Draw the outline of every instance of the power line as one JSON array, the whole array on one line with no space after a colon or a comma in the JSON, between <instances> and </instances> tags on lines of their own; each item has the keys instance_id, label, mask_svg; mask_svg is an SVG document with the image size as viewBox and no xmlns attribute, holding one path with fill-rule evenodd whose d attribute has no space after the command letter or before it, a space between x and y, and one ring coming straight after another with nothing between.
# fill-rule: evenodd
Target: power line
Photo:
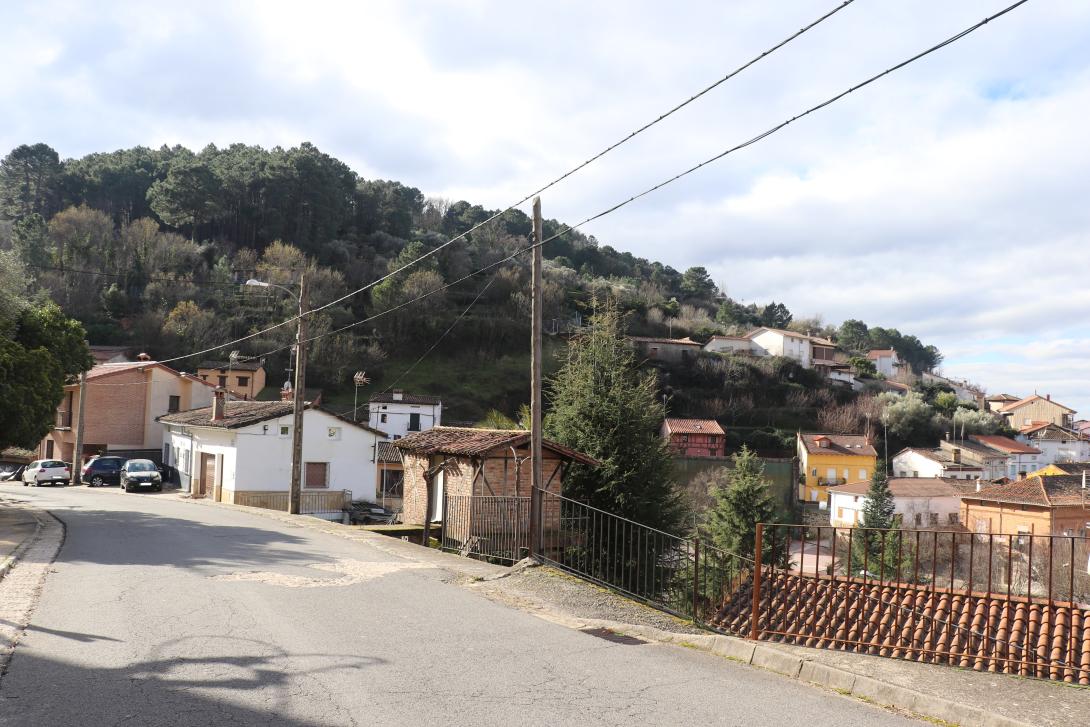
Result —
<instances>
[{"instance_id":1,"label":"power line","mask_svg":"<svg viewBox=\"0 0 1090 727\"><path fill-rule=\"evenodd\" d=\"M598 219L608 215L692 173L735 152L752 145L778 132L794 122L832 104L850 94L966 36L1029 1L1021 0L1013 4L931 47L859 83L739 144L732 147L620 202L573 225L567 226L553 235L537 243L532 244L486 266L393 307L333 330L307 339L310 342L329 335L334 335L389 314L512 260L519 256ZM287 349L290 345L261 354L268 355Z\"/></svg>"},{"instance_id":2,"label":"power line","mask_svg":"<svg viewBox=\"0 0 1090 727\"><path fill-rule=\"evenodd\" d=\"M799 37L851 4L855 0L845 0L841 4L719 79L692 96L565 173L519 200L413 260L367 284L334 300L305 312L300 315L309 315L338 304L375 286L387 279L432 256L441 250L523 204L542 192L547 190L654 126L761 60ZM168 362L200 355L257 337L297 320L301 316L297 315L266 328L212 348L164 360Z\"/></svg>"}]
</instances>

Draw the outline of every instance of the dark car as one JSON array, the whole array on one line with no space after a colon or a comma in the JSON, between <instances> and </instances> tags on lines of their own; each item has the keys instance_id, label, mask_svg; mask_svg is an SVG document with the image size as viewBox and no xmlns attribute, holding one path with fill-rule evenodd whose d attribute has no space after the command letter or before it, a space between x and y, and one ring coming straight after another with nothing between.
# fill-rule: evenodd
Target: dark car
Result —
<instances>
[{"instance_id":1,"label":"dark car","mask_svg":"<svg viewBox=\"0 0 1090 727\"><path fill-rule=\"evenodd\" d=\"M121 484L126 492L131 492L137 489L147 488L157 491L162 491L162 477L156 464L150 460L144 459L134 459L126 462L122 471Z\"/></svg>"},{"instance_id":2,"label":"dark car","mask_svg":"<svg viewBox=\"0 0 1090 727\"><path fill-rule=\"evenodd\" d=\"M90 486L119 485L121 481L121 475L126 459L121 457L113 456L99 456L92 459L82 468L82 481Z\"/></svg>"}]
</instances>

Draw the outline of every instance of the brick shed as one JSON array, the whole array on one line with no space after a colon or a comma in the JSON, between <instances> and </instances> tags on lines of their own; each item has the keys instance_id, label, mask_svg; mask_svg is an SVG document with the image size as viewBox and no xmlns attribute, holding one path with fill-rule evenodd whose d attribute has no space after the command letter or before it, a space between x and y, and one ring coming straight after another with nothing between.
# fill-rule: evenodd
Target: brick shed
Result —
<instances>
[{"instance_id":1,"label":"brick shed","mask_svg":"<svg viewBox=\"0 0 1090 727\"><path fill-rule=\"evenodd\" d=\"M516 496L529 497L531 488L530 433L524 430L504 430L439 426L426 431L415 433L398 440L394 444L402 453L404 474L402 522L409 524L423 524L426 515L427 491L425 472L445 462L441 472L435 475L432 520L441 520L442 496ZM594 466L598 464L593 458L546 439L543 444L543 479L545 490L556 493L561 492L563 478L569 466L576 463Z\"/></svg>"}]
</instances>

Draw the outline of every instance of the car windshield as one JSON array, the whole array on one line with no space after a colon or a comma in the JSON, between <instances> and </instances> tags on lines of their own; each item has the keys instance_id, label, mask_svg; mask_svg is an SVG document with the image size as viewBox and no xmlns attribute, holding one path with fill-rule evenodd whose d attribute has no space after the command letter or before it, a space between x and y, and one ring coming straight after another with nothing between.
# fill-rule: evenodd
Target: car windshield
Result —
<instances>
[{"instance_id":1,"label":"car windshield","mask_svg":"<svg viewBox=\"0 0 1090 727\"><path fill-rule=\"evenodd\" d=\"M66 466L64 462L53 460L45 461L41 463L41 468L58 468Z\"/></svg>"},{"instance_id":2,"label":"car windshield","mask_svg":"<svg viewBox=\"0 0 1090 727\"><path fill-rule=\"evenodd\" d=\"M126 470L130 472L152 472L157 471L154 463L148 460L137 460L126 463Z\"/></svg>"}]
</instances>

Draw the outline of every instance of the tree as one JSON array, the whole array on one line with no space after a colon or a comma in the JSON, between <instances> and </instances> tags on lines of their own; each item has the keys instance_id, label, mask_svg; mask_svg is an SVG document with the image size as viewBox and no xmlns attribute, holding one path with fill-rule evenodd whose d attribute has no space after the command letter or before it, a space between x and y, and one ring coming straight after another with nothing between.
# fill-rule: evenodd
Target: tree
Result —
<instances>
[{"instance_id":1,"label":"tree","mask_svg":"<svg viewBox=\"0 0 1090 727\"><path fill-rule=\"evenodd\" d=\"M717 291L717 287L706 269L700 265L688 268L683 274L680 285L682 293L687 297L704 299L713 297Z\"/></svg>"},{"instance_id":2,"label":"tree","mask_svg":"<svg viewBox=\"0 0 1090 727\"><path fill-rule=\"evenodd\" d=\"M12 247L18 254L23 264L37 270L50 266L52 253L52 247L44 218L39 213L31 213L15 221L12 231Z\"/></svg>"},{"instance_id":3,"label":"tree","mask_svg":"<svg viewBox=\"0 0 1090 727\"><path fill-rule=\"evenodd\" d=\"M196 239L197 229L200 225L211 220L218 210L221 191L221 184L210 165L202 159L190 155L183 157L177 157L171 164L165 179L157 181L148 189L147 196L152 210L166 224L179 229L189 227L191 239Z\"/></svg>"},{"instance_id":4,"label":"tree","mask_svg":"<svg viewBox=\"0 0 1090 727\"><path fill-rule=\"evenodd\" d=\"M565 364L547 384L552 407L544 425L547 435L561 444L585 453L601 462L598 466L574 465L564 479L565 495L621 517L669 532L677 531L683 519L683 506L674 489L672 460L658 430L665 413L653 373L640 373L634 352L623 336L622 318L613 302L595 305L590 329L572 340Z\"/></svg>"},{"instance_id":5,"label":"tree","mask_svg":"<svg viewBox=\"0 0 1090 727\"><path fill-rule=\"evenodd\" d=\"M901 536L899 528L900 518L895 515L895 501L889 485L885 462L880 460L875 469L862 509L861 530L855 533L851 546L851 574L856 577L866 572L868 579L872 574L889 580L896 573L901 572L898 557Z\"/></svg>"},{"instance_id":6,"label":"tree","mask_svg":"<svg viewBox=\"0 0 1090 727\"><path fill-rule=\"evenodd\" d=\"M864 352L870 348L870 343L869 330L866 324L861 321L853 319L850 319L843 322L840 327L837 334L837 343L846 350L857 352Z\"/></svg>"},{"instance_id":7,"label":"tree","mask_svg":"<svg viewBox=\"0 0 1090 727\"><path fill-rule=\"evenodd\" d=\"M782 329L786 328L791 321L793 316L784 304L773 301L764 307L761 313L760 320L760 325L769 327Z\"/></svg>"},{"instance_id":8,"label":"tree","mask_svg":"<svg viewBox=\"0 0 1090 727\"><path fill-rule=\"evenodd\" d=\"M60 161L57 152L44 143L21 145L17 147L0 161L0 216L11 218L20 218L33 214L38 214L47 217L54 211L58 195L58 183L61 171Z\"/></svg>"},{"instance_id":9,"label":"tree","mask_svg":"<svg viewBox=\"0 0 1090 727\"><path fill-rule=\"evenodd\" d=\"M726 482L715 487L713 492L715 503L710 515L706 534L717 548L742 557L752 559L755 553L756 524L775 522L777 511L775 501L770 492L768 482L764 475L764 465L754 452L743 445L742 449L732 456L733 469L726 474ZM766 540L762 559L769 559L772 554L771 539Z\"/></svg>"},{"instance_id":10,"label":"tree","mask_svg":"<svg viewBox=\"0 0 1090 727\"><path fill-rule=\"evenodd\" d=\"M879 398L882 408L881 419L887 430L890 450L897 451L906 446L933 446L940 436L941 424L936 418L936 413L924 400L918 392L911 391L903 396L891 393L882 394Z\"/></svg>"},{"instance_id":11,"label":"tree","mask_svg":"<svg viewBox=\"0 0 1090 727\"><path fill-rule=\"evenodd\" d=\"M938 393L935 397L933 403L934 408L944 415L949 416L953 415L958 406L958 397L953 391L944 391Z\"/></svg>"},{"instance_id":12,"label":"tree","mask_svg":"<svg viewBox=\"0 0 1090 727\"><path fill-rule=\"evenodd\" d=\"M858 376L869 376L874 377L877 373L877 369L875 363L864 356L854 356L848 359L848 363L851 367L854 373Z\"/></svg>"}]
</instances>

